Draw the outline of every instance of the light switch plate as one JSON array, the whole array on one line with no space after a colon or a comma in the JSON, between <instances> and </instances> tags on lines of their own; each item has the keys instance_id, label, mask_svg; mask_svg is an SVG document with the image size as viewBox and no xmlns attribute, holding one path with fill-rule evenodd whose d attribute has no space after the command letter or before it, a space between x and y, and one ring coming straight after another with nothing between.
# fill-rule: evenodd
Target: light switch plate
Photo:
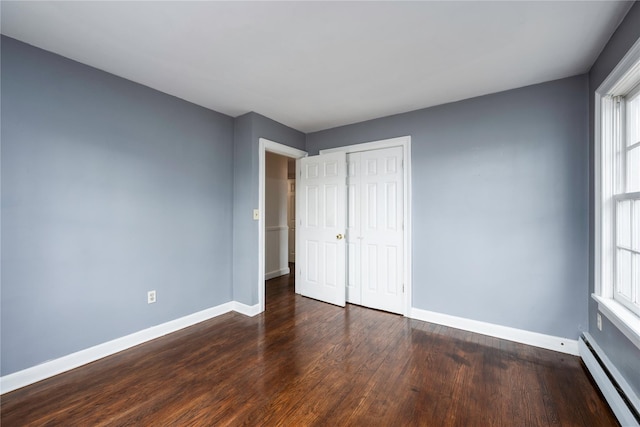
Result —
<instances>
[{"instance_id":1,"label":"light switch plate","mask_svg":"<svg viewBox=\"0 0 640 427\"><path fill-rule=\"evenodd\" d=\"M253 219L255 220L259 220L260 218L260 213L259 209L254 209L253 212Z\"/></svg>"}]
</instances>

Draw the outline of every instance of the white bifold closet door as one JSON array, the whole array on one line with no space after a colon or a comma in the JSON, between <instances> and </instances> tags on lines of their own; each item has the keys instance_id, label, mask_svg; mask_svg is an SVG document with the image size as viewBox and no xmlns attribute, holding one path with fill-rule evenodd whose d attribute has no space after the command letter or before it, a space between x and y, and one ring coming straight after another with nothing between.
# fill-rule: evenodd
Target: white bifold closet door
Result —
<instances>
[{"instance_id":1,"label":"white bifold closet door","mask_svg":"<svg viewBox=\"0 0 640 427\"><path fill-rule=\"evenodd\" d=\"M396 313L404 313L403 264L404 259L403 228L403 151L401 147L389 148L347 154L347 272L346 301L352 303Z\"/></svg>"}]
</instances>

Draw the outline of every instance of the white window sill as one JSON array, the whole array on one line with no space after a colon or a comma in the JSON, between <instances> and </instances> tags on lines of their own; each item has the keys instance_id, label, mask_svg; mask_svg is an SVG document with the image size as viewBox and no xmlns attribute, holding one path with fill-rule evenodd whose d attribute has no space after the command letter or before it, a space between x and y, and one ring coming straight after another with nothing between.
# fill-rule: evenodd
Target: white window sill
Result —
<instances>
[{"instance_id":1,"label":"white window sill","mask_svg":"<svg viewBox=\"0 0 640 427\"><path fill-rule=\"evenodd\" d=\"M622 305L612 299L604 298L595 294L592 294L592 298L598 302L598 310L604 315L640 350L640 318L634 314Z\"/></svg>"}]
</instances>

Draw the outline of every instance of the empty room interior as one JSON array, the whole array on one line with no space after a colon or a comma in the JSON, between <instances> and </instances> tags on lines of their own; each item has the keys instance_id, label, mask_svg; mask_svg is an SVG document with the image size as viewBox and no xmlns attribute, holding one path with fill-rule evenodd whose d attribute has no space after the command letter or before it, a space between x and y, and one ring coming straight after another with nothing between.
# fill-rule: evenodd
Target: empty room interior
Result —
<instances>
[{"instance_id":1,"label":"empty room interior","mask_svg":"<svg viewBox=\"0 0 640 427\"><path fill-rule=\"evenodd\" d=\"M0 421L2 425L203 425L640 426L640 3L632 1L182 2L0 1L0 188Z\"/></svg>"}]
</instances>

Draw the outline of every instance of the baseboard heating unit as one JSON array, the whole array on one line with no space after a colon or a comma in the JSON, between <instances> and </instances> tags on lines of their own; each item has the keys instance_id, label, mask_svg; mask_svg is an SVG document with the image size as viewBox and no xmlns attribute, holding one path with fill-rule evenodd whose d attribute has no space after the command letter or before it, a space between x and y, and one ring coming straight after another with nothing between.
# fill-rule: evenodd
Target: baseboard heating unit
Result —
<instances>
[{"instance_id":1,"label":"baseboard heating unit","mask_svg":"<svg viewBox=\"0 0 640 427\"><path fill-rule=\"evenodd\" d=\"M579 353L586 367L591 375L620 423L624 427L629 427L640 426L640 399L634 392L626 381L593 339L588 333L583 333L579 340Z\"/></svg>"}]
</instances>

